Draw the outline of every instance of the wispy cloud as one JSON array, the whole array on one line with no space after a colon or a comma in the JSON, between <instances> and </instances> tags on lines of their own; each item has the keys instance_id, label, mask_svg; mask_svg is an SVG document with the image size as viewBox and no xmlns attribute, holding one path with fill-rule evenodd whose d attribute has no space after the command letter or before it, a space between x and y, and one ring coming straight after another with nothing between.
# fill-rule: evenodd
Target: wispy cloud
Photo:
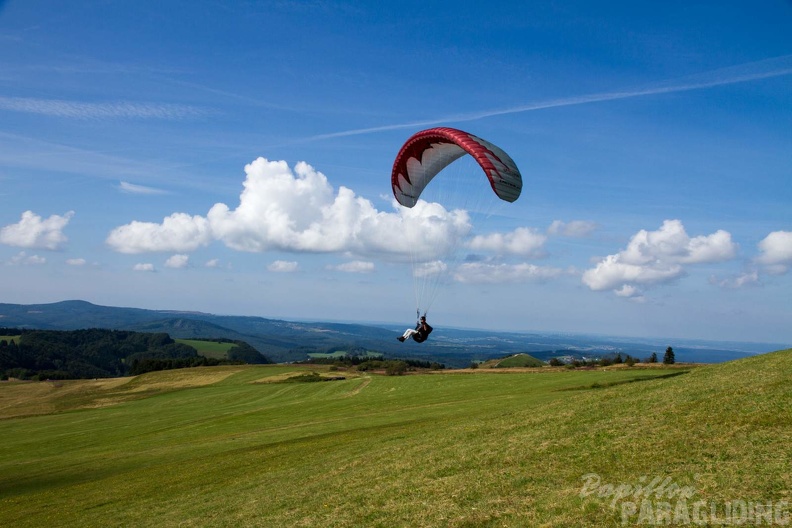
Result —
<instances>
[{"instance_id":1,"label":"wispy cloud","mask_svg":"<svg viewBox=\"0 0 792 528\"><path fill-rule=\"evenodd\" d=\"M133 194L155 195L156 194L167 194L167 191L151 187L133 184L124 181L120 181L119 188L122 192Z\"/></svg>"},{"instance_id":2,"label":"wispy cloud","mask_svg":"<svg viewBox=\"0 0 792 528\"><path fill-rule=\"evenodd\" d=\"M175 79L171 77L162 77L162 79L168 82L195 90L200 90L214 95L218 95L224 98L237 101L254 106L279 110L294 111L302 111L301 108L279 104L274 102L244 95L234 92L219 89L187 81Z\"/></svg>"},{"instance_id":3,"label":"wispy cloud","mask_svg":"<svg viewBox=\"0 0 792 528\"><path fill-rule=\"evenodd\" d=\"M373 262L356 260L329 267L326 269L348 273L370 273L375 271L375 265Z\"/></svg>"},{"instance_id":4,"label":"wispy cloud","mask_svg":"<svg viewBox=\"0 0 792 528\"><path fill-rule=\"evenodd\" d=\"M588 236L598 228L598 226L595 222L575 220L569 222L565 222L560 220L556 220L552 222L547 231L549 235L570 237L573 238L583 238Z\"/></svg>"},{"instance_id":5,"label":"wispy cloud","mask_svg":"<svg viewBox=\"0 0 792 528\"><path fill-rule=\"evenodd\" d=\"M183 167L170 163L159 162L155 159L140 160L105 152L85 149L25 136L0 130L0 166L30 169L41 171L76 174L98 178L116 180L126 178L141 181L167 181L168 185L176 187L187 187L216 192L217 183L202 178L193 173L186 172Z\"/></svg>"},{"instance_id":6,"label":"wispy cloud","mask_svg":"<svg viewBox=\"0 0 792 528\"><path fill-rule=\"evenodd\" d=\"M48 99L0 96L0 110L43 115L53 117L79 119L154 119L175 120L202 116L208 114L206 110L187 105L162 103L139 103L123 101L102 103L84 102L53 99Z\"/></svg>"},{"instance_id":7,"label":"wispy cloud","mask_svg":"<svg viewBox=\"0 0 792 528\"><path fill-rule=\"evenodd\" d=\"M294 261L289 261L277 260L268 265L267 269L272 272L285 273L289 273L297 271L299 267L298 263Z\"/></svg>"},{"instance_id":8,"label":"wispy cloud","mask_svg":"<svg viewBox=\"0 0 792 528\"><path fill-rule=\"evenodd\" d=\"M697 90L783 76L792 74L792 55L786 55L706 72L677 79L658 82L652 86L568 97L535 102L498 109L483 110L475 112L452 115L418 121L350 130L313 136L306 139L308 141L328 139L402 129L418 128L456 122L468 122L501 115L513 114L546 109L610 101L664 94Z\"/></svg>"},{"instance_id":9,"label":"wispy cloud","mask_svg":"<svg viewBox=\"0 0 792 528\"><path fill-rule=\"evenodd\" d=\"M8 265L17 266L42 265L46 263L46 258L38 255L29 255L23 251L16 255L12 256L10 260L5 263Z\"/></svg>"}]
</instances>

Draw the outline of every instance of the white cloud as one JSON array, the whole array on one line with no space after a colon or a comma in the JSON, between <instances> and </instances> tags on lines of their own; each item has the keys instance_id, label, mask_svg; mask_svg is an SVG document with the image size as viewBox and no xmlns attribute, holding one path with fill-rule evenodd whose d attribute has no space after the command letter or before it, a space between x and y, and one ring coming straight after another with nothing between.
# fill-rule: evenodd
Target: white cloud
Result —
<instances>
[{"instance_id":1,"label":"white cloud","mask_svg":"<svg viewBox=\"0 0 792 528\"><path fill-rule=\"evenodd\" d=\"M355 255L376 255L398 259L411 255L418 260L432 260L456 248L471 229L468 213L460 210L448 211L440 205L421 201L413 208L397 207L394 199L395 212L377 211L369 200L356 196L352 190L342 186L336 193L323 174L304 162L297 163L292 171L285 161L270 161L259 157L245 167L246 177L238 206L234 209L223 203L216 204L203 216L174 213L160 224L135 221L112 230L107 239L108 245L120 253L138 253L156 251L190 251L216 240L235 250L254 252L273 250L293 252L348 252Z\"/></svg>"},{"instance_id":2,"label":"white cloud","mask_svg":"<svg viewBox=\"0 0 792 528\"><path fill-rule=\"evenodd\" d=\"M211 259L205 263L205 267L212 268L218 268L220 265L220 260L216 258L215 259Z\"/></svg>"},{"instance_id":3,"label":"white cloud","mask_svg":"<svg viewBox=\"0 0 792 528\"><path fill-rule=\"evenodd\" d=\"M708 236L699 236L689 240L685 249L686 254L680 262L693 264L717 262L721 262L733 259L736 256L738 247L736 243L732 242L730 233L720 230ZM684 230L682 227L682 232L684 235ZM683 224L679 223L680 228Z\"/></svg>"},{"instance_id":4,"label":"white cloud","mask_svg":"<svg viewBox=\"0 0 792 528\"><path fill-rule=\"evenodd\" d=\"M293 261L276 260L269 265L267 269L272 272L292 272L297 271L298 267L298 263Z\"/></svg>"},{"instance_id":5,"label":"white cloud","mask_svg":"<svg viewBox=\"0 0 792 528\"><path fill-rule=\"evenodd\" d=\"M756 262L763 265L768 273L775 274L783 274L789 271L792 266L792 232L786 231L774 231L757 244L761 252L760 256L756 258Z\"/></svg>"},{"instance_id":6,"label":"white cloud","mask_svg":"<svg viewBox=\"0 0 792 528\"><path fill-rule=\"evenodd\" d=\"M547 230L549 235L562 236L576 238L582 238L588 236L599 227L596 223L588 221L578 221L564 222L560 220L554 220Z\"/></svg>"},{"instance_id":7,"label":"white cloud","mask_svg":"<svg viewBox=\"0 0 792 528\"><path fill-rule=\"evenodd\" d=\"M590 289L595 291L612 290L621 297L640 297L643 287L669 282L679 278L686 273L683 264L698 264L724 261L734 258L738 246L731 241L731 236L728 232L720 230L710 235L690 238L679 220L666 220L658 231L650 231L642 230L633 236L626 249L616 254L605 257L595 267L584 272L582 280Z\"/></svg>"},{"instance_id":8,"label":"white cloud","mask_svg":"<svg viewBox=\"0 0 792 528\"><path fill-rule=\"evenodd\" d=\"M350 273L370 273L375 270L375 266L373 262L363 261L352 261L340 264L340 265L332 266L329 268L338 271Z\"/></svg>"},{"instance_id":9,"label":"white cloud","mask_svg":"<svg viewBox=\"0 0 792 528\"><path fill-rule=\"evenodd\" d=\"M134 271L149 272L154 272L156 271L154 265L150 263L139 263L134 265L133 269Z\"/></svg>"},{"instance_id":10,"label":"white cloud","mask_svg":"<svg viewBox=\"0 0 792 528\"><path fill-rule=\"evenodd\" d=\"M67 259L65 263L71 266L82 266L86 264L86 260L83 258L75 258L71 259Z\"/></svg>"},{"instance_id":11,"label":"white cloud","mask_svg":"<svg viewBox=\"0 0 792 528\"><path fill-rule=\"evenodd\" d=\"M62 216L53 215L46 219L30 211L24 211L18 223L9 225L0 229L0 243L16 247L55 250L61 249L68 239L62 232L74 214L71 210Z\"/></svg>"},{"instance_id":12,"label":"white cloud","mask_svg":"<svg viewBox=\"0 0 792 528\"><path fill-rule=\"evenodd\" d=\"M177 254L168 258L165 263L165 267L171 268L178 269L184 268L188 266L189 256L185 254Z\"/></svg>"},{"instance_id":13,"label":"white cloud","mask_svg":"<svg viewBox=\"0 0 792 528\"><path fill-rule=\"evenodd\" d=\"M503 234L497 233L476 236L470 241L469 246L471 249L479 251L489 251L500 254L512 254L526 256L540 256L547 237L533 228L519 227L512 232Z\"/></svg>"},{"instance_id":14,"label":"white cloud","mask_svg":"<svg viewBox=\"0 0 792 528\"><path fill-rule=\"evenodd\" d=\"M685 272L681 265L654 261L641 264L633 264L625 261L622 253L614 255L609 255L594 268L584 272L582 280L591 290L599 291L607 289L636 292L637 285L667 282L683 276ZM626 286L631 286L630 290L622 290Z\"/></svg>"},{"instance_id":15,"label":"white cloud","mask_svg":"<svg viewBox=\"0 0 792 528\"><path fill-rule=\"evenodd\" d=\"M185 252L192 251L211 242L211 235L208 221L204 218L197 216L191 216L184 213L175 213L164 219L162 224L134 221L129 224L114 229L109 235L105 242L113 249L121 253L134 254L148 252L165 252L172 251Z\"/></svg>"},{"instance_id":16,"label":"white cloud","mask_svg":"<svg viewBox=\"0 0 792 528\"><path fill-rule=\"evenodd\" d=\"M493 263L482 263L478 262L461 264L455 273L454 277L458 282L467 283L495 283L512 282L543 281L559 277L565 273L563 269L548 267L542 267L526 263L517 264Z\"/></svg>"},{"instance_id":17,"label":"white cloud","mask_svg":"<svg viewBox=\"0 0 792 528\"><path fill-rule=\"evenodd\" d=\"M617 296L634 300L644 300L645 298L641 293L639 289L631 285L625 284L619 289L613 291Z\"/></svg>"},{"instance_id":18,"label":"white cloud","mask_svg":"<svg viewBox=\"0 0 792 528\"><path fill-rule=\"evenodd\" d=\"M155 195L156 194L167 194L167 192L163 190L151 187L143 186L121 181L119 187L122 192L133 194Z\"/></svg>"},{"instance_id":19,"label":"white cloud","mask_svg":"<svg viewBox=\"0 0 792 528\"><path fill-rule=\"evenodd\" d=\"M448 269L448 265L444 262L440 260L435 260L433 261L416 264L413 269L413 277L429 277L441 275L446 273Z\"/></svg>"},{"instance_id":20,"label":"white cloud","mask_svg":"<svg viewBox=\"0 0 792 528\"><path fill-rule=\"evenodd\" d=\"M87 119L111 119L126 118L149 119L181 119L204 115L205 111L195 107L185 105L171 104L122 102L108 103L90 103L74 101L0 96L0 109L4 110L66 118Z\"/></svg>"},{"instance_id":21,"label":"white cloud","mask_svg":"<svg viewBox=\"0 0 792 528\"><path fill-rule=\"evenodd\" d=\"M46 263L46 258L42 257L38 255L27 255L27 253L23 251L16 255L11 257L7 264L12 265L41 265Z\"/></svg>"},{"instance_id":22,"label":"white cloud","mask_svg":"<svg viewBox=\"0 0 792 528\"><path fill-rule=\"evenodd\" d=\"M726 289L739 289L747 287L762 286L757 269L752 271L748 271L735 276L721 279L714 276L710 277L710 283Z\"/></svg>"}]
</instances>

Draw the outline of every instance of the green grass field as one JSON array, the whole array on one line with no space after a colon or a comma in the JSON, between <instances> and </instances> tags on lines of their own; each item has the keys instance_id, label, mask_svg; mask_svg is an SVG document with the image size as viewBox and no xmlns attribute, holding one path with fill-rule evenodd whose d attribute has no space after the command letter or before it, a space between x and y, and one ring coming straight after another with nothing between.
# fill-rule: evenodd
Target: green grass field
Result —
<instances>
[{"instance_id":1,"label":"green grass field","mask_svg":"<svg viewBox=\"0 0 792 528\"><path fill-rule=\"evenodd\" d=\"M199 355L210 358L221 359L227 359L228 351L236 345L233 343L223 343L210 341L187 339L175 339L176 342L185 344L196 349Z\"/></svg>"},{"instance_id":2,"label":"green grass field","mask_svg":"<svg viewBox=\"0 0 792 528\"><path fill-rule=\"evenodd\" d=\"M393 377L335 371L348 379L316 383L278 383L299 372L324 371L319 366L284 365L215 367L151 373L133 378L74 382L0 383L0 526L135 527L246 527L323 526L338 527L621 526L625 498L614 499L612 491L658 478L695 490L694 498L717 505L732 501L790 501L792 446L792 351L786 351L729 363L688 369L544 370L540 372L510 372L502 370L452 371ZM592 474L602 485L592 493Z\"/></svg>"}]
</instances>

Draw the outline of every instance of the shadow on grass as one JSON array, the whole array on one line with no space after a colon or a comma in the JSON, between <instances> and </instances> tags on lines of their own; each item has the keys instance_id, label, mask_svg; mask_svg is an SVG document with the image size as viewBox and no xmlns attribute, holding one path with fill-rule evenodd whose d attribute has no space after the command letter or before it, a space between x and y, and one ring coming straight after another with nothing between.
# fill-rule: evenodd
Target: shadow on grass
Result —
<instances>
[{"instance_id":1,"label":"shadow on grass","mask_svg":"<svg viewBox=\"0 0 792 528\"><path fill-rule=\"evenodd\" d=\"M631 379L603 383L599 381L589 385L584 385L559 389L556 391L569 391L584 390L608 388L614 386L632 383L662 379L675 377L689 373L691 371L685 370L657 376L638 376Z\"/></svg>"}]
</instances>

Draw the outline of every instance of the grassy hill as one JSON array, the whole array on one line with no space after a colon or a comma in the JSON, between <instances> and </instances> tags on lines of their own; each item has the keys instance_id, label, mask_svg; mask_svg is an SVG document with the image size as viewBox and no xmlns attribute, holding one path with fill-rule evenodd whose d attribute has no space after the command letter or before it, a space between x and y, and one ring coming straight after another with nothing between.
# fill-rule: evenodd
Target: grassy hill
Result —
<instances>
[{"instance_id":1,"label":"grassy hill","mask_svg":"<svg viewBox=\"0 0 792 528\"><path fill-rule=\"evenodd\" d=\"M506 358L494 361L493 367L500 368L527 367L529 368L542 367L546 363L528 354L523 353L512 355Z\"/></svg>"},{"instance_id":2,"label":"grassy hill","mask_svg":"<svg viewBox=\"0 0 792 528\"><path fill-rule=\"evenodd\" d=\"M217 359L227 359L229 350L236 345L232 342L220 342L207 340L191 339L176 339L175 341L189 346L195 349L199 355Z\"/></svg>"},{"instance_id":3,"label":"grassy hill","mask_svg":"<svg viewBox=\"0 0 792 528\"><path fill-rule=\"evenodd\" d=\"M280 383L286 376L322 368L291 365L232 366L151 373L133 378L49 383L0 383L0 426L4 434L0 462L0 526L195 526L382 526L621 526L626 499L612 493L665 480L671 499L646 493L650 507L679 504L679 488L694 492L689 504L701 499L724 512L724 504L790 502L792 442L792 350L694 369L622 369L579 371L549 369L531 374L485 369L390 377L338 371L345 380L316 383ZM637 514L624 518L627 526L638 522Z\"/></svg>"}]
</instances>

